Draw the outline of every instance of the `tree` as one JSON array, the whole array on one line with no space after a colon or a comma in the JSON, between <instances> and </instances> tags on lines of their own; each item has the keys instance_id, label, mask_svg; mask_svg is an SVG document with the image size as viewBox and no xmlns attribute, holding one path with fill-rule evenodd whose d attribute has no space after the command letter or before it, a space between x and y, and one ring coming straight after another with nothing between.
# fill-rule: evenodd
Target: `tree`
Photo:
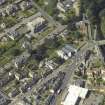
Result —
<instances>
[{"instance_id":1,"label":"tree","mask_svg":"<svg viewBox=\"0 0 105 105\"><path fill-rule=\"evenodd\" d=\"M105 9L101 11L99 15L101 19L101 29L103 34L105 35Z\"/></svg>"},{"instance_id":2,"label":"tree","mask_svg":"<svg viewBox=\"0 0 105 105\"><path fill-rule=\"evenodd\" d=\"M45 46L50 49L54 49L58 47L60 44L58 38L55 36L54 38L46 39L45 40Z\"/></svg>"},{"instance_id":3,"label":"tree","mask_svg":"<svg viewBox=\"0 0 105 105\"><path fill-rule=\"evenodd\" d=\"M65 19L66 22L68 22L74 18L75 16L75 10L73 8L69 10L65 13L66 18Z\"/></svg>"},{"instance_id":4,"label":"tree","mask_svg":"<svg viewBox=\"0 0 105 105\"><path fill-rule=\"evenodd\" d=\"M20 50L15 48L16 49L13 49L10 51L11 55L16 56L20 55L21 51Z\"/></svg>"}]
</instances>

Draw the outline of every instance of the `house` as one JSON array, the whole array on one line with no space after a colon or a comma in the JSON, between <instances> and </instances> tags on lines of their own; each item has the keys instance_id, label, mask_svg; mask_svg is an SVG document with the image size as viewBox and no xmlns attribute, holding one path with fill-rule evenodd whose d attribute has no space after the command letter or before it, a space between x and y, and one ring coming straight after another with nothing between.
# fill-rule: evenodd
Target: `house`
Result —
<instances>
[{"instance_id":1,"label":"house","mask_svg":"<svg viewBox=\"0 0 105 105\"><path fill-rule=\"evenodd\" d=\"M58 64L57 64L52 60L50 60L46 59L45 62L45 67L49 69L53 70L57 68Z\"/></svg>"},{"instance_id":2,"label":"house","mask_svg":"<svg viewBox=\"0 0 105 105\"><path fill-rule=\"evenodd\" d=\"M66 28L63 32L61 32L60 36L65 40L66 40L69 34L69 32Z\"/></svg>"},{"instance_id":3,"label":"house","mask_svg":"<svg viewBox=\"0 0 105 105\"><path fill-rule=\"evenodd\" d=\"M37 77L37 73L36 75L35 72L30 71L28 74L29 77L32 78Z\"/></svg>"},{"instance_id":4,"label":"house","mask_svg":"<svg viewBox=\"0 0 105 105\"><path fill-rule=\"evenodd\" d=\"M43 74L43 78L47 77L47 76L53 72L53 70L49 69L50 70L45 70Z\"/></svg>"},{"instance_id":5,"label":"house","mask_svg":"<svg viewBox=\"0 0 105 105\"><path fill-rule=\"evenodd\" d=\"M0 105L7 105L10 101L9 97L7 97L1 90L0 93Z\"/></svg>"},{"instance_id":6,"label":"house","mask_svg":"<svg viewBox=\"0 0 105 105\"><path fill-rule=\"evenodd\" d=\"M102 78L105 82L105 70L103 69L98 69L100 68L96 69L98 68L93 68L89 70L88 69L87 74L88 78L95 78L93 79Z\"/></svg>"},{"instance_id":7,"label":"house","mask_svg":"<svg viewBox=\"0 0 105 105\"><path fill-rule=\"evenodd\" d=\"M29 1L23 1L20 3L20 7L22 11L26 10L32 7L32 3L31 0Z\"/></svg>"},{"instance_id":8,"label":"house","mask_svg":"<svg viewBox=\"0 0 105 105\"><path fill-rule=\"evenodd\" d=\"M34 85L38 82L39 78L35 77L37 78L33 77L35 78L31 79L28 83L24 82L26 83L21 87L21 91L24 93L30 90L31 90L31 89L33 86Z\"/></svg>"},{"instance_id":9,"label":"house","mask_svg":"<svg viewBox=\"0 0 105 105\"><path fill-rule=\"evenodd\" d=\"M6 8L6 12L9 16L10 15L17 12L19 8L18 7L16 4L10 4L12 5L8 5Z\"/></svg>"},{"instance_id":10,"label":"house","mask_svg":"<svg viewBox=\"0 0 105 105\"><path fill-rule=\"evenodd\" d=\"M30 32L31 33L26 34L25 37L29 39L33 39L31 38L35 36Z\"/></svg>"},{"instance_id":11,"label":"house","mask_svg":"<svg viewBox=\"0 0 105 105\"><path fill-rule=\"evenodd\" d=\"M96 92L94 93L95 92L91 93L87 99L81 104L84 105L99 105L103 102L104 98L104 94L100 94Z\"/></svg>"},{"instance_id":12,"label":"house","mask_svg":"<svg viewBox=\"0 0 105 105\"><path fill-rule=\"evenodd\" d=\"M0 12L0 16L6 17L7 15L6 11L1 9Z\"/></svg>"},{"instance_id":13,"label":"house","mask_svg":"<svg viewBox=\"0 0 105 105\"><path fill-rule=\"evenodd\" d=\"M22 47L26 49L32 49L32 46L30 42L29 41L25 41L22 43Z\"/></svg>"},{"instance_id":14,"label":"house","mask_svg":"<svg viewBox=\"0 0 105 105\"><path fill-rule=\"evenodd\" d=\"M92 51L91 50L87 50L85 54L84 53L84 57L85 63L88 61L92 53Z\"/></svg>"},{"instance_id":15,"label":"house","mask_svg":"<svg viewBox=\"0 0 105 105\"><path fill-rule=\"evenodd\" d=\"M20 95L20 93L19 89L15 89L7 95L10 97L16 97L19 93Z\"/></svg>"},{"instance_id":16,"label":"house","mask_svg":"<svg viewBox=\"0 0 105 105\"><path fill-rule=\"evenodd\" d=\"M24 97L23 100L25 103L25 105L33 105L31 104L32 102L31 97Z\"/></svg>"},{"instance_id":17,"label":"house","mask_svg":"<svg viewBox=\"0 0 105 105\"><path fill-rule=\"evenodd\" d=\"M55 96L52 94L48 96L46 100L46 104L44 105L52 105L53 101L55 100Z\"/></svg>"},{"instance_id":18,"label":"house","mask_svg":"<svg viewBox=\"0 0 105 105\"><path fill-rule=\"evenodd\" d=\"M6 75L5 76L5 77L1 79L0 80L0 87L2 87L6 85L7 84L9 84L7 83L15 79L15 76L13 75L9 76L8 74Z\"/></svg>"},{"instance_id":19,"label":"house","mask_svg":"<svg viewBox=\"0 0 105 105\"><path fill-rule=\"evenodd\" d=\"M12 39L13 40L17 39L20 35L17 31L13 30L14 31L10 30L12 31L7 32L8 37Z\"/></svg>"},{"instance_id":20,"label":"house","mask_svg":"<svg viewBox=\"0 0 105 105\"><path fill-rule=\"evenodd\" d=\"M24 71L21 73L15 73L15 78L18 80L20 80L28 77L28 72L24 72Z\"/></svg>"},{"instance_id":21,"label":"house","mask_svg":"<svg viewBox=\"0 0 105 105\"><path fill-rule=\"evenodd\" d=\"M57 76L56 81L55 80L54 84L52 80L52 85L53 85L51 89L50 88L50 92L53 94L54 93L60 94L59 93L61 89L62 84L65 77L65 73L63 72L59 72Z\"/></svg>"},{"instance_id":22,"label":"house","mask_svg":"<svg viewBox=\"0 0 105 105\"><path fill-rule=\"evenodd\" d=\"M76 27L79 29L80 33L85 34L87 34L87 25L84 21L80 21L76 23Z\"/></svg>"},{"instance_id":23,"label":"house","mask_svg":"<svg viewBox=\"0 0 105 105\"><path fill-rule=\"evenodd\" d=\"M28 30L29 30L34 33L40 32L46 25L46 20L42 17L38 17L32 21L27 23Z\"/></svg>"},{"instance_id":24,"label":"house","mask_svg":"<svg viewBox=\"0 0 105 105\"><path fill-rule=\"evenodd\" d=\"M28 47L30 43L25 41L22 43L22 48L26 48L25 49Z\"/></svg>"},{"instance_id":25,"label":"house","mask_svg":"<svg viewBox=\"0 0 105 105\"><path fill-rule=\"evenodd\" d=\"M103 80L105 81L105 70L101 70L101 75Z\"/></svg>"},{"instance_id":26,"label":"house","mask_svg":"<svg viewBox=\"0 0 105 105\"><path fill-rule=\"evenodd\" d=\"M66 95L61 103L63 105L77 105L78 101L79 103L82 98L83 101L86 97L88 93L88 89L84 88L74 85L70 85L68 91Z\"/></svg>"},{"instance_id":27,"label":"house","mask_svg":"<svg viewBox=\"0 0 105 105\"><path fill-rule=\"evenodd\" d=\"M77 22L75 23L77 24L75 24L78 29L79 29L80 33L85 34L87 34L88 30L88 27L87 26L89 22L85 15L83 13L83 19L81 21Z\"/></svg>"},{"instance_id":28,"label":"house","mask_svg":"<svg viewBox=\"0 0 105 105\"><path fill-rule=\"evenodd\" d=\"M59 55L62 59L66 60L70 58L73 54L77 52L77 49L76 49L70 45L68 44L66 44L62 49L57 51L58 57Z\"/></svg>"},{"instance_id":29,"label":"house","mask_svg":"<svg viewBox=\"0 0 105 105\"><path fill-rule=\"evenodd\" d=\"M85 66L82 62L80 65L79 63L77 70L75 71L75 75L80 76L86 76L87 75L87 71L86 64Z\"/></svg>"},{"instance_id":30,"label":"house","mask_svg":"<svg viewBox=\"0 0 105 105\"><path fill-rule=\"evenodd\" d=\"M0 24L1 29L5 29L6 28L6 24L5 23L1 23L3 24Z\"/></svg>"},{"instance_id":31,"label":"house","mask_svg":"<svg viewBox=\"0 0 105 105\"><path fill-rule=\"evenodd\" d=\"M14 60L13 61L14 64L16 68L22 67L23 65L27 63L28 57L29 59L30 54L29 54L25 52L23 55L19 56Z\"/></svg>"},{"instance_id":32,"label":"house","mask_svg":"<svg viewBox=\"0 0 105 105\"><path fill-rule=\"evenodd\" d=\"M50 90L51 93L59 93L60 88L62 84L62 81L61 80L57 81L54 85L53 83L53 86Z\"/></svg>"},{"instance_id":33,"label":"house","mask_svg":"<svg viewBox=\"0 0 105 105\"><path fill-rule=\"evenodd\" d=\"M7 0L0 0L0 5L4 4L6 1Z\"/></svg>"},{"instance_id":34,"label":"house","mask_svg":"<svg viewBox=\"0 0 105 105\"><path fill-rule=\"evenodd\" d=\"M69 10L69 9L73 7L73 2L74 4L75 0L58 0L57 7L61 12L65 12Z\"/></svg>"},{"instance_id":35,"label":"house","mask_svg":"<svg viewBox=\"0 0 105 105\"><path fill-rule=\"evenodd\" d=\"M13 100L12 101L9 105L28 105L30 104L26 104L23 99L17 98Z\"/></svg>"}]
</instances>

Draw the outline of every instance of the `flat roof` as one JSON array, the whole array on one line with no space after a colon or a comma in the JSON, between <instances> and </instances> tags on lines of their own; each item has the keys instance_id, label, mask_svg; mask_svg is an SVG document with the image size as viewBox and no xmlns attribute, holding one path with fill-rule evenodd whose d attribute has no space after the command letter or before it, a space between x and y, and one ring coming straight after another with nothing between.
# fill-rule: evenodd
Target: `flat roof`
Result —
<instances>
[{"instance_id":1,"label":"flat roof","mask_svg":"<svg viewBox=\"0 0 105 105\"><path fill-rule=\"evenodd\" d=\"M39 24L40 23L46 22L44 21L46 20L42 17L38 17L32 21L27 23L28 26L35 26Z\"/></svg>"},{"instance_id":2,"label":"flat roof","mask_svg":"<svg viewBox=\"0 0 105 105\"><path fill-rule=\"evenodd\" d=\"M68 88L68 93L65 99L62 103L64 105L75 105L79 97L80 98L84 99L86 97L88 90L89 89L87 89L73 85L70 85L69 90Z\"/></svg>"}]
</instances>

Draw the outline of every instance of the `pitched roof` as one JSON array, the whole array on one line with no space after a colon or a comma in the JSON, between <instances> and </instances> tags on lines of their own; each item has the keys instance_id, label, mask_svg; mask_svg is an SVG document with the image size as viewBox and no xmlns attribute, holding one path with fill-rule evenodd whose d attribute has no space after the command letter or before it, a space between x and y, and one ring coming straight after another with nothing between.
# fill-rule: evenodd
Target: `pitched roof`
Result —
<instances>
[{"instance_id":1,"label":"pitched roof","mask_svg":"<svg viewBox=\"0 0 105 105\"><path fill-rule=\"evenodd\" d=\"M9 99L6 95L5 96L1 90L0 92L0 105L6 105L6 104Z\"/></svg>"}]
</instances>

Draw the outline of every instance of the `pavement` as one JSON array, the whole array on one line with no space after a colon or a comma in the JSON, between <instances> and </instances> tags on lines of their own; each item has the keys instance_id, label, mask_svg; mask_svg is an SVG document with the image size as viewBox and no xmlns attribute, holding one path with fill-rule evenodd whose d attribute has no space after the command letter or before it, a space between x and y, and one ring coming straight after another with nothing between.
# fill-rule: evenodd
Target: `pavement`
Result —
<instances>
[{"instance_id":1,"label":"pavement","mask_svg":"<svg viewBox=\"0 0 105 105\"><path fill-rule=\"evenodd\" d=\"M25 24L27 24L27 22L29 22L36 18L36 17L41 16L41 13L39 12L27 18L22 19L22 21L21 21L12 27L11 28L7 28L3 31L5 32L0 34L0 38L4 37L4 35L5 37L7 33L13 31L14 31L20 27Z\"/></svg>"},{"instance_id":2,"label":"pavement","mask_svg":"<svg viewBox=\"0 0 105 105\"><path fill-rule=\"evenodd\" d=\"M40 88L45 83L52 78L58 75L57 74L59 73L59 71L63 71L64 69L62 67L64 67L63 66L60 68L56 70L50 75L48 77L41 80L41 82L36 84L35 86L33 86L33 89L31 90L31 92L28 92L25 94L25 96L29 96L29 94L33 93L33 91L35 91L35 89L37 89ZM34 49L37 48L38 45L40 45L45 42L44 42L46 38L50 38L54 36L54 34L58 33L58 35L66 28L66 26L59 26L59 27L57 27L54 31L51 32L49 35L46 36L46 37L44 37L41 40L40 39L38 43L36 43L32 46L34 50ZM22 96L24 96L24 94L21 94L15 98L18 98ZM23 52L21 56L23 56L26 52L23 53ZM10 66L12 63L7 64ZM14 60L11 61L14 62ZM61 68L62 68L62 69Z\"/></svg>"},{"instance_id":3,"label":"pavement","mask_svg":"<svg viewBox=\"0 0 105 105\"><path fill-rule=\"evenodd\" d=\"M82 56L87 49L85 48L87 48L87 44L85 45L84 45L82 50L78 51L76 55L72 58L70 60L72 59L74 61L71 63L67 63L63 65L62 65L57 69L55 70L49 75L45 78L41 79L40 83L39 81L35 86L33 86L32 90L28 93L28 92L24 95L27 96L29 95L29 93L32 93L38 89L49 80L57 76L57 75L60 71L65 72L66 72L66 76L64 80L63 84L61 88L65 88L65 86L67 86L69 81L73 75L74 71L76 70L78 66L81 62L82 60L83 62L84 57Z\"/></svg>"},{"instance_id":4,"label":"pavement","mask_svg":"<svg viewBox=\"0 0 105 105\"><path fill-rule=\"evenodd\" d=\"M55 36L53 35L57 33L59 35L65 28L66 30L66 26L60 26L58 27L48 35L42 38L39 42L34 44L32 47L34 49L36 49L38 45L42 45L45 41L45 39L49 39Z\"/></svg>"},{"instance_id":5,"label":"pavement","mask_svg":"<svg viewBox=\"0 0 105 105\"><path fill-rule=\"evenodd\" d=\"M21 26L25 24L30 21L31 21L35 18L39 16L44 16L45 18L45 20L46 18L48 22L57 27L59 27L59 29L63 27L65 28L65 26L63 26L58 22L56 21L42 9L33 1L32 1L34 6L38 9L39 12L34 15L33 15L30 17L22 19L22 21L13 26L13 27L5 29L5 34L7 34L9 32L17 29Z\"/></svg>"},{"instance_id":6,"label":"pavement","mask_svg":"<svg viewBox=\"0 0 105 105\"><path fill-rule=\"evenodd\" d=\"M61 26L61 24L53 19L50 15L49 15L39 6L32 0L33 4L38 10L39 11L40 11L42 15L46 18L47 18L48 21L52 24L56 26Z\"/></svg>"},{"instance_id":7,"label":"pavement","mask_svg":"<svg viewBox=\"0 0 105 105\"><path fill-rule=\"evenodd\" d=\"M25 24L27 24L27 22L29 22L36 18L36 17L41 16L41 13L40 12L36 13L36 14L31 16L27 18L21 19L23 20L12 27L7 29L5 29L5 33L9 33L7 32L18 29L19 27Z\"/></svg>"},{"instance_id":8,"label":"pavement","mask_svg":"<svg viewBox=\"0 0 105 105\"><path fill-rule=\"evenodd\" d=\"M43 79L34 86L33 87L33 88L28 94L28 92L24 95L28 96L29 94L29 93L33 93L35 90L39 88L45 83L49 80L56 76L57 76L57 75L60 71L65 72L66 72L66 76L63 83L62 88L63 88L68 85L69 80L71 79L73 75L75 70L76 70L78 66L81 62L82 60L83 62L84 57L83 55L86 50L87 50L88 46L88 44L87 44L83 46L81 51L81 49L75 54L76 55L69 60L71 61L72 59L72 63L69 63L69 61L63 65L62 65L57 69L55 70L49 75L45 78ZM41 14L40 13L46 18L47 18L48 21L52 24L57 26L57 29L53 31L50 35L45 37L39 41L39 42L32 46L35 48L36 48L36 46L44 42L44 39L47 38L52 37L54 33L58 33L65 29L66 27L67 26L62 26L61 24L57 22L42 9L34 2L33 1L34 6L41 12L39 13L38 13L30 17L23 20L22 21L11 28L5 30L5 32L7 32L11 30L15 30L16 29L23 24L25 24L29 21L33 19L37 16Z\"/></svg>"}]
</instances>

